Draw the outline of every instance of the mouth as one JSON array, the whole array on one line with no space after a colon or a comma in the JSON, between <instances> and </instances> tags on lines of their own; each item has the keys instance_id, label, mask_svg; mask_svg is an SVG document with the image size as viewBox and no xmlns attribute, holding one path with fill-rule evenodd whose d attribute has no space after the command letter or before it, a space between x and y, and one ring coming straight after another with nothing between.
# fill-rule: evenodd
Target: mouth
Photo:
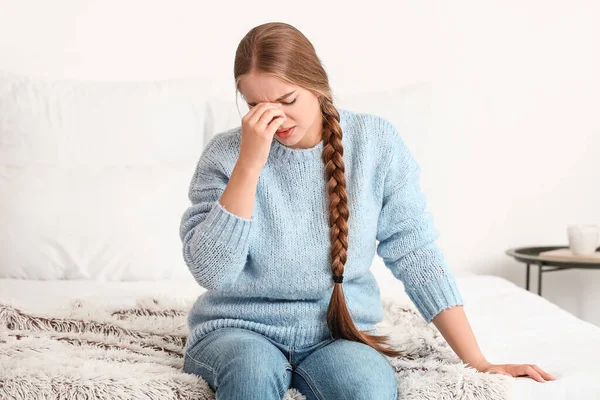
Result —
<instances>
[{"instance_id":1,"label":"mouth","mask_svg":"<svg viewBox=\"0 0 600 400\"><path fill-rule=\"evenodd\" d=\"M286 138L290 136L294 133L295 130L295 126L285 129L279 130L277 130L276 133L280 138Z\"/></svg>"},{"instance_id":2,"label":"mouth","mask_svg":"<svg viewBox=\"0 0 600 400\"><path fill-rule=\"evenodd\" d=\"M283 133L295 127L295 126L292 127L280 129L277 130L277 133Z\"/></svg>"}]
</instances>

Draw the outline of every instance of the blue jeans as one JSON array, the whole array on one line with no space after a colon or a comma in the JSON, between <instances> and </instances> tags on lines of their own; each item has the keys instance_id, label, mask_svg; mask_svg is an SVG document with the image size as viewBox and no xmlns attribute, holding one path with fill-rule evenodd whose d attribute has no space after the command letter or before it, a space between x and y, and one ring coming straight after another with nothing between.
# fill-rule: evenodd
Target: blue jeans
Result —
<instances>
[{"instance_id":1,"label":"blue jeans","mask_svg":"<svg viewBox=\"0 0 600 400\"><path fill-rule=\"evenodd\" d=\"M265 400L274 399L281 400L290 387L294 387L310 400L316 399L325 400L350 399L357 400L397 400L398 396L396 378L393 368L385 356L366 344L350 340L329 338L315 344L299 347L282 345L263 335L247 329L232 327L225 327L211 331L187 349L184 355L184 372L201 376L215 393L217 399L250 399Z\"/></svg>"}]
</instances>

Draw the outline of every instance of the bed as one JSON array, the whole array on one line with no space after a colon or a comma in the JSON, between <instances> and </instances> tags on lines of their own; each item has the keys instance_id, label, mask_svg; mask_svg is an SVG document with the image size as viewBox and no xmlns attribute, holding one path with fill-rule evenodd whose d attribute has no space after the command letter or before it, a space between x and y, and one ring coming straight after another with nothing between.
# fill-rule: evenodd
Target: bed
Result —
<instances>
[{"instance_id":1,"label":"bed","mask_svg":"<svg viewBox=\"0 0 600 400\"><path fill-rule=\"evenodd\" d=\"M22 307L49 313L79 298L95 299L106 307L133 305L139 298L161 295L194 299L204 291L191 278L181 258L181 243L177 235L181 213L190 205L186 193L201 148L214 133L230 128L240 121L236 102L208 100L208 83L200 79L136 82L106 82L45 79L0 72L0 103L4 117L0 123L0 137L7 146L0 146L0 222L0 278L0 301L9 301ZM513 399L600 399L600 362L600 328L577 318L554 304L500 277L488 275L457 274L457 283L465 301L465 310L480 346L488 360L494 363L535 363L558 379L540 384L529 377L511 378ZM426 83L404 88L392 88L384 92L364 93L346 99L345 108L377 113L393 122L404 132L409 143L427 137L431 88ZM372 269L380 284L382 296L406 302L408 298L401 283L375 258ZM458 387L465 382L449 380L449 384ZM0 362L0 373L11 372Z\"/></svg>"},{"instance_id":2,"label":"bed","mask_svg":"<svg viewBox=\"0 0 600 400\"><path fill-rule=\"evenodd\" d=\"M495 363L535 363L556 377L555 381L540 383L526 377L512 378L512 398L516 400L527 399L600 399L600 383L596 380L600 373L600 364L597 359L600 354L600 328L577 318L554 304L498 276L466 274L457 276L457 283L465 299L465 310L482 350L488 359ZM0 300L11 300L32 309L47 310L63 305L76 298L95 298L114 305L130 305L139 297L161 295L170 296L176 293L177 297L193 299L204 291L192 280L174 280L127 282L62 280L47 281L0 279ZM381 295L407 298L399 281L387 278L387 271L382 269L380 264L372 268L380 283Z\"/></svg>"}]
</instances>

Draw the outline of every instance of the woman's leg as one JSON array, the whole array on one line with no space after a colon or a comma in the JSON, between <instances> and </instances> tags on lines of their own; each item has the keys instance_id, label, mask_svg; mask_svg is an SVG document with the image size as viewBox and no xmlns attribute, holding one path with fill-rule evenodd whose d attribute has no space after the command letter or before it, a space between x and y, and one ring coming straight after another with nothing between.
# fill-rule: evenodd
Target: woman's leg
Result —
<instances>
[{"instance_id":1,"label":"woman's leg","mask_svg":"<svg viewBox=\"0 0 600 400\"><path fill-rule=\"evenodd\" d=\"M258 333L246 329L228 327L218 329L209 333L196 343L192 345L184 355L184 372L199 375L204 379L215 393L217 399L252 399L281 400L291 385L291 366L282 351L266 337Z\"/></svg>"},{"instance_id":2,"label":"woman's leg","mask_svg":"<svg viewBox=\"0 0 600 400\"><path fill-rule=\"evenodd\" d=\"M337 339L330 343L318 348L301 361L293 371L292 386L297 389L310 400L348 399L359 400L396 400L398 396L396 377L394 370L386 357L371 347L363 343L341 339Z\"/></svg>"}]
</instances>

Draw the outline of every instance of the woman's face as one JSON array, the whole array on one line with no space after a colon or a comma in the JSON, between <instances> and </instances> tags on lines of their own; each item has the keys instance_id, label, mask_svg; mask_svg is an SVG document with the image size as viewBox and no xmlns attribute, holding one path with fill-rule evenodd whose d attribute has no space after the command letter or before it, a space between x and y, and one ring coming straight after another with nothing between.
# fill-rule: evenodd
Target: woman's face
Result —
<instances>
[{"instance_id":1,"label":"woman's face","mask_svg":"<svg viewBox=\"0 0 600 400\"><path fill-rule=\"evenodd\" d=\"M295 127L293 133L286 137L279 137L276 133L273 137L286 146L293 148L312 148L322 140L322 114L317 96L310 91L298 86L290 84L269 74L253 72L239 81L240 91L250 110L260 102L279 103L287 118L285 120L279 130Z\"/></svg>"}]
</instances>

